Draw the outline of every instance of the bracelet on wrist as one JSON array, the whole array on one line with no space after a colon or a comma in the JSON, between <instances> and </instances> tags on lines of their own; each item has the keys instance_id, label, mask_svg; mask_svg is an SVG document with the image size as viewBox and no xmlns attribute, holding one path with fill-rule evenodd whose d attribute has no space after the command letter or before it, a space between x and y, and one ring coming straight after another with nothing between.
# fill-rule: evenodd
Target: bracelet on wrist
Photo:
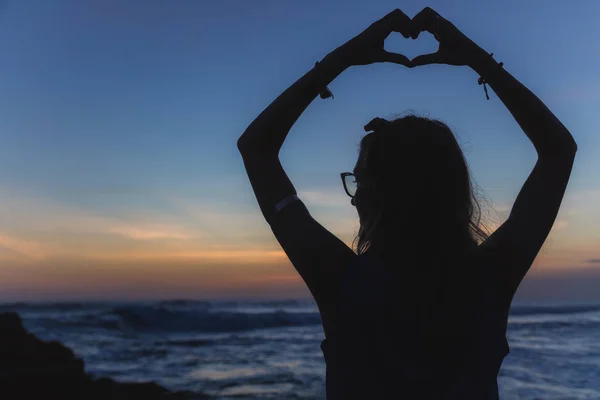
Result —
<instances>
[{"instance_id":1,"label":"bracelet on wrist","mask_svg":"<svg viewBox=\"0 0 600 400\"><path fill-rule=\"evenodd\" d=\"M331 97L333 100L334 96L333 94L330 90L326 85L325 88L320 91L319 95L321 99L326 99ZM318 71L319 67L319 61L317 61L314 68Z\"/></svg>"},{"instance_id":2,"label":"bracelet on wrist","mask_svg":"<svg viewBox=\"0 0 600 400\"><path fill-rule=\"evenodd\" d=\"M478 79L478 85L482 85L483 83L483 86L487 101L488 100L490 100L486 84L487 84L487 82L481 75ZM503 62L499 62L497 65L501 68L503 68L504 63ZM493 53L490 53L489 55L493 60Z\"/></svg>"}]
</instances>

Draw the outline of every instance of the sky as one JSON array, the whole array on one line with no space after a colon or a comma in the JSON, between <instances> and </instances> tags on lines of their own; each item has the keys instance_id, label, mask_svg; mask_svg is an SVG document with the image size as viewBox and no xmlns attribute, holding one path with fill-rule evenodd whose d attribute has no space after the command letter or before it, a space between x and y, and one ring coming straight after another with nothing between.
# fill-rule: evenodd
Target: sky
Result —
<instances>
[{"instance_id":1,"label":"sky","mask_svg":"<svg viewBox=\"0 0 600 400\"><path fill-rule=\"evenodd\" d=\"M432 7L493 56L541 99L570 130L579 148L569 185L555 225L515 298L531 302L600 300L600 114L600 56L597 49L599 2L447 1L334 1L54 0L4 0L0 2L0 301L187 298L309 298L309 291L284 254L261 215L235 144L240 134L267 105L322 58L397 7L412 17L425 6ZM342 188L338 173L353 170L364 125L372 119L410 112L442 120L452 128L466 156L475 181L490 207L485 216L492 231L506 219L514 200L536 161L535 149L491 89L488 102L474 72L466 67L434 65L411 69L390 63L350 68L329 85L336 98L315 100L294 126L280 154L283 165L314 218L350 245L359 227L356 212ZM395 33L386 42L386 49L412 57L437 50L436 40L427 33L412 41Z\"/></svg>"}]
</instances>

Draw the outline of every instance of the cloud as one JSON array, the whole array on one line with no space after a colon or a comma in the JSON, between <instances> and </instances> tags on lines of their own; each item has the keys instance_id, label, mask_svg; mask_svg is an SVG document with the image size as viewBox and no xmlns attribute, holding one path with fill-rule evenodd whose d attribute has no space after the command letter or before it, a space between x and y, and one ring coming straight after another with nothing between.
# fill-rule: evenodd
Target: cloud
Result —
<instances>
[{"instance_id":1,"label":"cloud","mask_svg":"<svg viewBox=\"0 0 600 400\"><path fill-rule=\"evenodd\" d=\"M287 260L286 254L280 247L241 245L215 246L193 241L181 242L175 241L171 243L162 241L156 243L143 241L138 246L117 247L114 251L99 251L95 249L91 249L82 257L89 260L134 261L146 261L161 262L167 265L170 261L185 260L196 260L200 262L213 262L221 265L235 263L269 263L275 260Z\"/></svg>"},{"instance_id":2,"label":"cloud","mask_svg":"<svg viewBox=\"0 0 600 400\"><path fill-rule=\"evenodd\" d=\"M167 258L114 259L49 258L30 265L24 265L16 263L3 263L0 267L0 302L10 300L25 301L29 298L46 299L110 299L115 300L129 298L147 299L168 297L184 298L241 296L248 293L249 297L280 296L291 296L293 292L303 291L306 296L310 296L305 284L286 258L274 255L265 261L259 254L239 254L236 260L229 259L225 263L221 259L209 258Z\"/></svg>"},{"instance_id":3,"label":"cloud","mask_svg":"<svg viewBox=\"0 0 600 400\"><path fill-rule=\"evenodd\" d=\"M45 253L39 244L29 241L14 237L4 233L0 233L0 249L5 254L14 256L15 255L26 258L33 259L44 259Z\"/></svg>"},{"instance_id":4,"label":"cloud","mask_svg":"<svg viewBox=\"0 0 600 400\"><path fill-rule=\"evenodd\" d=\"M181 197L172 197L167 200L172 208L172 212L189 227L204 233L205 244L209 241L211 245L226 244L231 240L235 241L246 240L257 243L273 236L257 205L254 204L250 207L226 201L219 203L206 202L198 199L192 199Z\"/></svg>"},{"instance_id":5,"label":"cloud","mask_svg":"<svg viewBox=\"0 0 600 400\"><path fill-rule=\"evenodd\" d=\"M344 206L350 203L350 198L341 189L336 191L299 191L298 194L299 198L305 202L306 202L307 206L324 207L339 207Z\"/></svg>"},{"instance_id":6,"label":"cloud","mask_svg":"<svg viewBox=\"0 0 600 400\"><path fill-rule=\"evenodd\" d=\"M82 257L86 259L148 259L155 256L166 262L170 259L212 259L224 262L247 259L254 263L264 260L281 259L281 253L271 253L281 250L256 205L246 209L244 205L208 202L196 199L149 198L163 203L162 209L146 208L131 210L127 205L108 211L64 204L53 199L0 188L0 224L3 228L0 244L0 254L3 260L20 258L35 259L62 257Z\"/></svg>"},{"instance_id":7,"label":"cloud","mask_svg":"<svg viewBox=\"0 0 600 400\"><path fill-rule=\"evenodd\" d=\"M164 213L136 209L135 213L124 213L120 210L119 216L111 215L97 211L71 205L65 205L54 200L37 196L18 194L0 187L0 220L4 229L15 230L40 234L69 234L92 235L103 234L120 236L133 240L173 239L185 239L204 236L198 229L186 227L185 218L176 218L169 214L168 210Z\"/></svg>"},{"instance_id":8,"label":"cloud","mask_svg":"<svg viewBox=\"0 0 600 400\"><path fill-rule=\"evenodd\" d=\"M110 232L121 235L134 240L144 240L167 239L175 239L184 240L193 238L194 234L187 232L181 228L170 226L135 226L128 224L117 225L109 229Z\"/></svg>"},{"instance_id":9,"label":"cloud","mask_svg":"<svg viewBox=\"0 0 600 400\"><path fill-rule=\"evenodd\" d=\"M585 261L586 263L595 264L600 264L600 259L589 259Z\"/></svg>"}]
</instances>

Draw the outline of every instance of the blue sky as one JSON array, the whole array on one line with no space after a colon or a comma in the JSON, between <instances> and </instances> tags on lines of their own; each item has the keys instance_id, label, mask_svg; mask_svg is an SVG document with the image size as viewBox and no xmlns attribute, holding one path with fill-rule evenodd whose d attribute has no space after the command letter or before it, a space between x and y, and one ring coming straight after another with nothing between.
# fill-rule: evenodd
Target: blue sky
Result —
<instances>
[{"instance_id":1,"label":"blue sky","mask_svg":"<svg viewBox=\"0 0 600 400\"><path fill-rule=\"evenodd\" d=\"M0 7L0 299L105 297L110 287L112 296L147 297L294 296L308 296L308 291L281 252L260 214L235 144L244 129L271 101L324 56L394 8L400 8L411 17L429 4L505 65L506 69L537 94L570 130L579 145L577 159L558 220L530 274L533 278L576 271L587 280L598 274L599 264L584 261L600 258L600 182L599 133L600 79L597 49L599 3L594 1L552 2L404 1L289 2L277 1L147 1L4 0ZM316 219L348 243L357 229L356 215L340 185L339 172L353 169L363 125L372 119L410 111L445 121L455 132L479 186L496 210L494 226L502 221L537 159L532 145L493 92L488 102L474 72L465 67L427 66L409 70L399 65L381 64L348 69L329 86L336 99L315 101L294 126L280 155L285 168ZM424 33L416 42L396 35L389 38L385 48L411 57L437 49L435 39ZM537 295L533 279L524 298L551 297L551 293Z\"/></svg>"}]
</instances>

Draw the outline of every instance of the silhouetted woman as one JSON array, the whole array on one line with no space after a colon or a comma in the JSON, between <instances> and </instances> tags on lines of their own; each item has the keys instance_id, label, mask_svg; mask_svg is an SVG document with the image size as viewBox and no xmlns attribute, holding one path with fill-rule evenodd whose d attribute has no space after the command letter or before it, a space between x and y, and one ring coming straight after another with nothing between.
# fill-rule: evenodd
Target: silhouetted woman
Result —
<instances>
[{"instance_id":1,"label":"silhouetted woman","mask_svg":"<svg viewBox=\"0 0 600 400\"><path fill-rule=\"evenodd\" d=\"M285 91L256 118L239 139L238 146L262 213L295 268L308 286L319 307L326 339L321 344L327 367L327 399L498 399L497 374L509 348L505 336L511 300L554 224L572 168L577 147L572 136L543 103L488 54L432 9L426 8L412 19L396 9L330 54ZM312 218L280 164L278 153L292 125L317 95L330 97L327 85L348 67L389 61L411 67L436 63L471 67L497 94L534 145L538 155L537 163L519 194L508 219L489 237L479 227L480 210L473 192L466 160L449 127L438 121L409 116L391 121L376 118L367 125L354 172L342 174L345 189L358 211L360 226L356 253ZM423 31L431 32L440 43L439 52L411 59L383 50L384 39L393 31L414 39Z\"/></svg>"}]
</instances>

